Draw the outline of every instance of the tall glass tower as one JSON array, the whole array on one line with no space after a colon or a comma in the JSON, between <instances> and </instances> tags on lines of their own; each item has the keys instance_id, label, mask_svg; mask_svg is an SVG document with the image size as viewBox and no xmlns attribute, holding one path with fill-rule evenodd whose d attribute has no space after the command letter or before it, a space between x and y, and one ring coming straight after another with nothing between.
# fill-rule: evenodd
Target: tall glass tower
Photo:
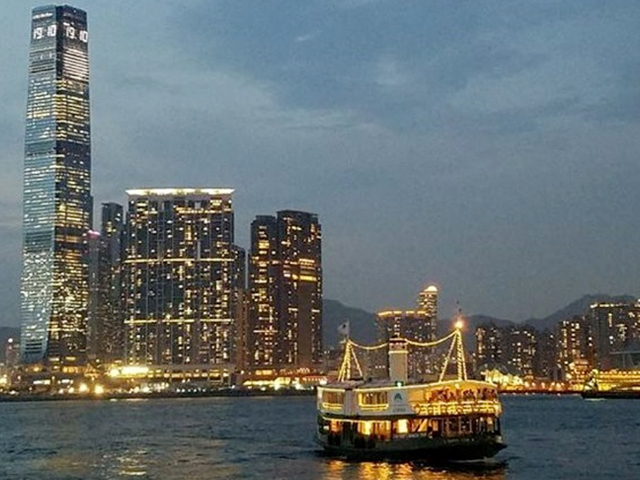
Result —
<instances>
[{"instance_id":1,"label":"tall glass tower","mask_svg":"<svg viewBox=\"0 0 640 480\"><path fill-rule=\"evenodd\" d=\"M24 173L23 261L21 314L22 319L21 352L23 363L43 362L55 365L82 363L86 355L86 340L88 293L88 265L86 237L91 225L92 200L90 193L90 138L88 37L86 12L69 6L44 6L32 10Z\"/></svg>"}]
</instances>

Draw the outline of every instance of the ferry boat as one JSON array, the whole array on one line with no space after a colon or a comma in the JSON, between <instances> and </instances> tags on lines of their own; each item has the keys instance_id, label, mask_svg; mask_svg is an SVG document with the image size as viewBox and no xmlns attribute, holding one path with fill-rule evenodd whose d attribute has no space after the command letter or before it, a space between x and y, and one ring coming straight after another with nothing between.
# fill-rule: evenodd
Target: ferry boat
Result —
<instances>
[{"instance_id":1,"label":"ferry boat","mask_svg":"<svg viewBox=\"0 0 640 480\"><path fill-rule=\"evenodd\" d=\"M318 388L317 397L318 420L316 440L327 454L354 459L413 459L436 462L475 460L491 457L505 447L502 437L500 419L502 409L495 384L467 379L460 325L453 332L437 342L421 343L394 337L386 344L374 347L362 347L369 349L387 347L389 356L389 379L364 381L358 378L362 373L353 349L361 346L346 338L344 357L337 381ZM448 340L452 342L438 381L429 383L413 382L408 379L408 344L420 346L433 346ZM457 374L456 378L446 379L446 372L454 351Z\"/></svg>"},{"instance_id":2,"label":"ferry boat","mask_svg":"<svg viewBox=\"0 0 640 480\"><path fill-rule=\"evenodd\" d=\"M633 399L640 399L640 369L624 370L615 369L605 371L593 370L590 376L586 382L581 393L582 397L586 399L602 399L606 398Z\"/></svg>"}]
</instances>

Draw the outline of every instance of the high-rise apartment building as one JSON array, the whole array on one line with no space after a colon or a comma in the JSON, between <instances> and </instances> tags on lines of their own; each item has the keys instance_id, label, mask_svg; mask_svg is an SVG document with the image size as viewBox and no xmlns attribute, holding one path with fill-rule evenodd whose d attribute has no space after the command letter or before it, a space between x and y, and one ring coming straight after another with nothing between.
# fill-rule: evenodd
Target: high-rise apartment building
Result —
<instances>
[{"instance_id":1,"label":"high-rise apartment building","mask_svg":"<svg viewBox=\"0 0 640 480\"><path fill-rule=\"evenodd\" d=\"M86 12L69 6L47 6L36 8L32 11L24 169L23 264L21 295L22 332L21 337L21 355L24 362L45 362L54 365L84 363L86 354L87 314L89 293L88 280L87 235L91 225L92 200L90 193L91 154L90 147L88 34Z\"/></svg>"},{"instance_id":2,"label":"high-rise apartment building","mask_svg":"<svg viewBox=\"0 0 640 480\"><path fill-rule=\"evenodd\" d=\"M434 329L437 328L438 308L438 288L434 285L428 285L419 293L418 302L418 310L425 312L426 315L432 319Z\"/></svg>"},{"instance_id":3,"label":"high-rise apartment building","mask_svg":"<svg viewBox=\"0 0 640 480\"><path fill-rule=\"evenodd\" d=\"M556 359L557 365L561 370L565 374L571 370L571 365L578 360L592 361L592 339L588 319L582 316L574 316L573 318L560 321L557 327L557 334Z\"/></svg>"},{"instance_id":4,"label":"high-rise apartment building","mask_svg":"<svg viewBox=\"0 0 640 480\"><path fill-rule=\"evenodd\" d=\"M99 333L99 325L103 316L101 301L106 294L103 290L104 286L100 278L100 274L103 269L101 262L103 261L102 250L102 243L99 232L91 230L88 234L88 268L89 278L88 282L89 292L86 347L87 353L87 357L90 361L94 361L97 357Z\"/></svg>"},{"instance_id":5,"label":"high-rise apartment building","mask_svg":"<svg viewBox=\"0 0 640 480\"><path fill-rule=\"evenodd\" d=\"M398 310L396 311L386 311L378 313L376 319L376 334L378 343L385 343L395 336L399 336L420 343L431 342L436 339L435 324L432 317L422 310L412 310L404 311ZM411 378L422 378L436 373L441 365L435 360L438 358L433 347L416 347L408 344L408 373ZM385 377L388 370L388 354L386 350L382 350L369 360L371 375L377 377Z\"/></svg>"},{"instance_id":6,"label":"high-rise apartment building","mask_svg":"<svg viewBox=\"0 0 640 480\"><path fill-rule=\"evenodd\" d=\"M279 273L281 265L278 235L278 223L275 216L258 215L251 225L251 245L249 261L249 318L248 341L249 355L248 364L257 367L274 367L278 363L276 359L278 344L278 336L279 328L277 308L277 287L280 277Z\"/></svg>"},{"instance_id":7,"label":"high-rise apartment building","mask_svg":"<svg viewBox=\"0 0 640 480\"><path fill-rule=\"evenodd\" d=\"M492 323L478 325L475 332L476 342L476 364L478 368L494 368L498 365L506 364L507 357L504 338L505 334L501 328Z\"/></svg>"},{"instance_id":8,"label":"high-rise apartment building","mask_svg":"<svg viewBox=\"0 0 640 480\"><path fill-rule=\"evenodd\" d=\"M318 368L322 359L322 276L321 253L321 228L316 214L290 210L278 211L277 216L258 216L251 225L251 251L249 265L249 290L250 296L248 342L250 353L249 364L254 367L304 368Z\"/></svg>"},{"instance_id":9,"label":"high-rise apartment building","mask_svg":"<svg viewBox=\"0 0 640 480\"><path fill-rule=\"evenodd\" d=\"M536 331L533 327L517 325L506 329L506 334L504 338L506 341L506 364L511 368L509 369L524 378L533 378L534 372L537 348L537 342Z\"/></svg>"},{"instance_id":10,"label":"high-rise apartment building","mask_svg":"<svg viewBox=\"0 0 640 480\"><path fill-rule=\"evenodd\" d=\"M126 347L126 359L129 364L232 364L235 360L235 317L238 311L238 291L244 284L244 251L234 245L234 220L232 204L232 189L150 189L127 191L129 197L126 230L124 270Z\"/></svg>"},{"instance_id":11,"label":"high-rise apartment building","mask_svg":"<svg viewBox=\"0 0 640 480\"><path fill-rule=\"evenodd\" d=\"M633 344L640 341L640 302L632 303L596 303L590 306L590 318L595 354L595 363L598 368L603 369L612 368L611 353L621 351Z\"/></svg>"},{"instance_id":12,"label":"high-rise apartment building","mask_svg":"<svg viewBox=\"0 0 640 480\"><path fill-rule=\"evenodd\" d=\"M477 369L481 370L498 368L505 369L509 373L517 375L523 378L531 378L536 375L539 362L538 351L538 339L536 330L529 326L518 325L499 327L492 322L476 326L475 336L476 340L476 350L475 357Z\"/></svg>"},{"instance_id":13,"label":"high-rise apartment building","mask_svg":"<svg viewBox=\"0 0 640 480\"><path fill-rule=\"evenodd\" d=\"M124 254L124 221L123 206L116 203L102 203L100 232L90 232L90 288L89 341L88 348L90 357L103 362L111 362L122 359L124 355L124 300L122 282L122 262Z\"/></svg>"},{"instance_id":14,"label":"high-rise apartment building","mask_svg":"<svg viewBox=\"0 0 640 480\"><path fill-rule=\"evenodd\" d=\"M537 341L537 345L534 370L535 376L541 378L555 379L558 378L558 370L556 358L557 353L557 336L555 332L546 328L544 331L540 331L536 333Z\"/></svg>"},{"instance_id":15,"label":"high-rise apartment building","mask_svg":"<svg viewBox=\"0 0 640 480\"><path fill-rule=\"evenodd\" d=\"M394 310L379 312L376 319L376 335L379 343L389 342L392 337L398 336L421 343L434 341L437 336L438 290L434 285L428 285L418 295L417 310ZM439 371L440 365L440 356L434 348L418 347L408 344L408 372L411 378L424 378ZM370 373L374 376L385 377L387 370L387 353L381 351L379 355L374 355L369 359Z\"/></svg>"}]
</instances>

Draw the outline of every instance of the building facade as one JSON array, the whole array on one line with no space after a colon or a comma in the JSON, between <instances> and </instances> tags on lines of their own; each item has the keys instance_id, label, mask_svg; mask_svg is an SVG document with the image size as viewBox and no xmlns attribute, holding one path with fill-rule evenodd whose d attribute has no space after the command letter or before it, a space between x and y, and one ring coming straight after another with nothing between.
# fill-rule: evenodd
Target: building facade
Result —
<instances>
[{"instance_id":1,"label":"building facade","mask_svg":"<svg viewBox=\"0 0 640 480\"><path fill-rule=\"evenodd\" d=\"M537 344L534 373L536 377L555 380L561 377L556 360L557 350L557 334L552 330L546 329L536 333L537 340Z\"/></svg>"},{"instance_id":2,"label":"building facade","mask_svg":"<svg viewBox=\"0 0 640 480\"><path fill-rule=\"evenodd\" d=\"M518 325L512 327L508 327L505 337L506 343L506 362L511 371L515 372L520 376L526 379L532 379L535 375L535 371L537 351L537 340L536 331L533 327Z\"/></svg>"},{"instance_id":3,"label":"building facade","mask_svg":"<svg viewBox=\"0 0 640 480\"><path fill-rule=\"evenodd\" d=\"M604 369L612 368L613 364L611 354L624 350L630 346L640 342L640 302L632 303L596 303L590 306L590 323L593 339L595 363L597 368Z\"/></svg>"},{"instance_id":4,"label":"building facade","mask_svg":"<svg viewBox=\"0 0 640 480\"><path fill-rule=\"evenodd\" d=\"M386 343L396 335L418 343L432 342L436 339L435 320L430 314L423 310L404 310L378 312L376 318L376 335L378 343ZM414 346L409 343L408 348L408 373L411 378L425 378L439 372L441 355L436 352L433 347L424 347ZM369 365L373 364L371 370L372 376L384 378L387 374L388 368L388 354L386 350L382 350L369 359Z\"/></svg>"},{"instance_id":5,"label":"building facade","mask_svg":"<svg viewBox=\"0 0 640 480\"><path fill-rule=\"evenodd\" d=\"M592 364L593 360L593 353L592 338L590 326L588 319L584 316L575 316L570 319L562 320L557 327L557 344L556 349L557 365L564 377L565 375L572 370L572 366L578 361L586 361Z\"/></svg>"},{"instance_id":6,"label":"building facade","mask_svg":"<svg viewBox=\"0 0 640 480\"><path fill-rule=\"evenodd\" d=\"M255 367L275 367L278 363L277 357L279 326L277 308L278 303L277 296L281 265L278 235L278 224L276 216L257 216L251 225L251 244L249 260L249 328L247 332L249 353L248 364Z\"/></svg>"},{"instance_id":7,"label":"building facade","mask_svg":"<svg viewBox=\"0 0 640 480\"><path fill-rule=\"evenodd\" d=\"M547 362L542 360L540 355L542 351L539 346L539 333L533 327L524 325L512 325L500 327L491 322L476 326L475 334L476 340L476 351L475 355L477 370L482 371L496 369L503 370L503 373L509 373L525 379L531 379L540 375L541 368L547 368ZM548 360L554 364L555 345L551 344L552 349ZM549 354L548 349L544 348L544 353ZM546 369L551 371L552 367Z\"/></svg>"},{"instance_id":8,"label":"building facade","mask_svg":"<svg viewBox=\"0 0 640 480\"><path fill-rule=\"evenodd\" d=\"M418 302L418 310L423 311L428 317L432 319L434 332L437 328L438 310L438 287L434 285L428 285L419 293Z\"/></svg>"},{"instance_id":9,"label":"building facade","mask_svg":"<svg viewBox=\"0 0 640 480\"><path fill-rule=\"evenodd\" d=\"M91 232L89 236L90 240L90 293L88 346L89 358L97 360L101 363L108 363L124 359L124 293L122 283L122 263L124 256L124 214L122 205L112 202L102 204L101 213L101 227L99 232Z\"/></svg>"},{"instance_id":10,"label":"building facade","mask_svg":"<svg viewBox=\"0 0 640 480\"><path fill-rule=\"evenodd\" d=\"M84 11L68 6L46 6L32 10L24 168L23 265L21 295L21 358L26 363L42 362L54 365L71 365L85 363L89 288L88 274L87 235L91 226L92 201L90 191L91 156L90 151L89 80L87 15Z\"/></svg>"},{"instance_id":11,"label":"building facade","mask_svg":"<svg viewBox=\"0 0 640 480\"><path fill-rule=\"evenodd\" d=\"M143 365L232 364L235 360L236 326L239 292L244 287L244 251L234 245L234 218L232 204L232 189L151 189L127 191L129 197L125 240L124 279L126 347L126 363Z\"/></svg>"},{"instance_id":12,"label":"building facade","mask_svg":"<svg viewBox=\"0 0 640 480\"><path fill-rule=\"evenodd\" d=\"M506 355L503 329L492 323L487 323L478 326L475 331L476 347L475 351L476 359L476 364L479 369L487 368L491 369L506 363Z\"/></svg>"},{"instance_id":13,"label":"building facade","mask_svg":"<svg viewBox=\"0 0 640 480\"><path fill-rule=\"evenodd\" d=\"M418 295L416 310L393 310L378 312L376 318L376 337L378 343L387 343L396 335L418 343L433 342L437 336L438 296L438 288L431 284L422 290ZM408 343L408 371L410 378L428 378L438 373L441 366L442 352L432 347L421 347ZM369 355L366 361L368 365L368 372L371 376L383 378L387 376L388 366L388 356L386 350L382 350L376 353Z\"/></svg>"},{"instance_id":14,"label":"building facade","mask_svg":"<svg viewBox=\"0 0 640 480\"><path fill-rule=\"evenodd\" d=\"M251 250L249 264L249 327L248 331L249 363L252 367L301 368L318 369L322 361L322 280L321 227L316 214L291 210L278 211L277 216L258 216L251 225Z\"/></svg>"}]
</instances>

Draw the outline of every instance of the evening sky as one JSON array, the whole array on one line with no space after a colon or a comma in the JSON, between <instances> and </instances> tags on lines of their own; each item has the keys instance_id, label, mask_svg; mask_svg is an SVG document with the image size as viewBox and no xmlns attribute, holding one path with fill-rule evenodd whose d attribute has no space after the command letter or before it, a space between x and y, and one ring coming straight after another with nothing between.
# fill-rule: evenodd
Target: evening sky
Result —
<instances>
[{"instance_id":1,"label":"evening sky","mask_svg":"<svg viewBox=\"0 0 640 480\"><path fill-rule=\"evenodd\" d=\"M430 281L440 285L442 316L453 314L458 300L465 311L518 320L548 314L585 293L640 294L640 1L450 0L225 0L76 0L72 5L88 10L90 39L93 185L94 202L124 201L127 187L234 187L237 244L249 247L249 224L256 215L294 208L318 213L323 227L324 296L370 310L413 307L418 291ZM0 262L0 325L19 324L22 169L31 6L23 0L3 0L0 21Z\"/></svg>"}]
</instances>

